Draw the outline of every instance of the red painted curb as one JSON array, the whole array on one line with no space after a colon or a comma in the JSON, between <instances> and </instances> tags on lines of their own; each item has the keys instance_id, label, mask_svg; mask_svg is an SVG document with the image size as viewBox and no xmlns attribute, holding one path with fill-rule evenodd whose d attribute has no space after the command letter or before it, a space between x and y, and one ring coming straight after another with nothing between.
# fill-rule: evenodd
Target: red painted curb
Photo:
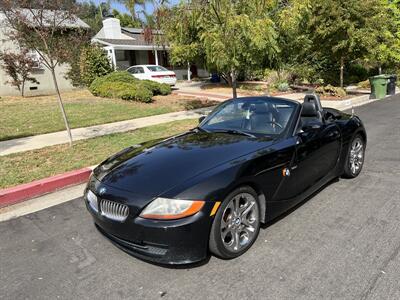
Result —
<instances>
[{"instance_id":1,"label":"red painted curb","mask_svg":"<svg viewBox=\"0 0 400 300\"><path fill-rule=\"evenodd\" d=\"M24 184L9 188L4 189L0 189L0 208L14 204L19 203L25 200L35 197L48 193L53 192L58 189L66 187L72 185L82 183L87 181L92 171L92 168L85 168L81 169L72 171L62 174L34 181L30 183Z\"/></svg>"}]
</instances>

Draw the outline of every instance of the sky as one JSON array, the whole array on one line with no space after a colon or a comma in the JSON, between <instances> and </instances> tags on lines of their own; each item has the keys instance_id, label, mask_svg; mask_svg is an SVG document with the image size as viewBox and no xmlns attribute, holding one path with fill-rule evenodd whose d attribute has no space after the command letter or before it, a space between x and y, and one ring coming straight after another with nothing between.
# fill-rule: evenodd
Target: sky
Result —
<instances>
[{"instance_id":1,"label":"sky","mask_svg":"<svg viewBox=\"0 0 400 300\"><path fill-rule=\"evenodd\" d=\"M121 12L127 12L127 11L123 4L119 3L117 2L119 1L111 1L111 6ZM146 3L146 7L145 9L148 14L152 12L153 10L153 5L150 3ZM178 0L170 0L169 3L173 5L174 4L176 4L180 1ZM104 0L91 0L97 4L98 4L102 2L107 2ZM83 0L82 0L78 2L90 2L90 0L85 1Z\"/></svg>"}]
</instances>

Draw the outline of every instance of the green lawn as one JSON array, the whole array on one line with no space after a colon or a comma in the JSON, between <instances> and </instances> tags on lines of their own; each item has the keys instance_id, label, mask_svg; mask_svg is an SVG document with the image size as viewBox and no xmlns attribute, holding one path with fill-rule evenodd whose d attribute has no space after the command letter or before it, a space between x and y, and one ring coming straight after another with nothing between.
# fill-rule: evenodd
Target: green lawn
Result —
<instances>
[{"instance_id":1,"label":"green lawn","mask_svg":"<svg viewBox=\"0 0 400 300\"><path fill-rule=\"evenodd\" d=\"M72 148L66 145L53 146L31 151L4 156L0 156L0 188L4 188L59 174L65 172L97 164L109 156L131 145L141 143L145 141L161 138L176 134L192 128L197 124L197 120L184 120L147 127L130 132L113 134L90 139L76 142Z\"/></svg>"},{"instance_id":2,"label":"green lawn","mask_svg":"<svg viewBox=\"0 0 400 300\"><path fill-rule=\"evenodd\" d=\"M174 95L164 96L156 96L154 102L150 104L113 99L106 99L92 96L87 90L80 90L63 94L66 111L72 128L76 128L125 120L183 110L190 109L190 105L194 98ZM58 131L65 130L63 119L55 96L43 96L39 97L2 97L0 100L0 141Z\"/></svg>"}]
</instances>

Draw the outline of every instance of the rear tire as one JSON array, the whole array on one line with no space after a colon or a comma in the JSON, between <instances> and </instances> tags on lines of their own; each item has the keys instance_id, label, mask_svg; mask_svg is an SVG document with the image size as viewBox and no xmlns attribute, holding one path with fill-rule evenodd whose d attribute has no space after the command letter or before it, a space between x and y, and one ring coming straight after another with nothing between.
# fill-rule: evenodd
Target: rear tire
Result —
<instances>
[{"instance_id":1,"label":"rear tire","mask_svg":"<svg viewBox=\"0 0 400 300\"><path fill-rule=\"evenodd\" d=\"M364 140L361 135L357 134L352 140L349 147L345 163L343 177L348 178L353 178L357 177L360 173L362 169L364 163L365 153L365 144Z\"/></svg>"},{"instance_id":2,"label":"rear tire","mask_svg":"<svg viewBox=\"0 0 400 300\"><path fill-rule=\"evenodd\" d=\"M209 244L210 252L219 257L225 259L231 259L239 256L246 252L253 244L257 238L260 228L260 207L257 193L251 188L247 186L243 186L236 189L227 196L223 202L217 213L211 229Z\"/></svg>"}]
</instances>

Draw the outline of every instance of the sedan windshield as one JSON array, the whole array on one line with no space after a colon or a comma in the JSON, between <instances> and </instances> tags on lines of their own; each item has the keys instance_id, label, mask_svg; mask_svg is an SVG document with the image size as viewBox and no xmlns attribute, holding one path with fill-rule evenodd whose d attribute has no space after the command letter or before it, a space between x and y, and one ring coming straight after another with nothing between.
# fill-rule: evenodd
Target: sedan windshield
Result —
<instances>
[{"instance_id":1,"label":"sedan windshield","mask_svg":"<svg viewBox=\"0 0 400 300\"><path fill-rule=\"evenodd\" d=\"M201 129L212 132L224 132L236 134L261 136L260 135L276 136L285 133L293 117L297 103L281 99L267 98L237 98L239 99L229 101L217 107L201 125Z\"/></svg>"},{"instance_id":2,"label":"sedan windshield","mask_svg":"<svg viewBox=\"0 0 400 300\"><path fill-rule=\"evenodd\" d=\"M168 71L169 70L161 66L147 66L148 69L152 72Z\"/></svg>"}]
</instances>

